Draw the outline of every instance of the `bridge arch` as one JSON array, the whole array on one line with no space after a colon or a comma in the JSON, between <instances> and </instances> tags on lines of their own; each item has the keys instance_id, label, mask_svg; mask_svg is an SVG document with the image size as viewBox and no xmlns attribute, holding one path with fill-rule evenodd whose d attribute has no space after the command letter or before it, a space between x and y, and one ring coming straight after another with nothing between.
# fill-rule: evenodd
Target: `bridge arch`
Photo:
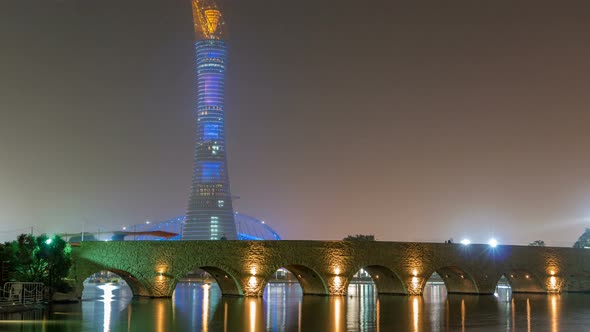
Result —
<instances>
[{"instance_id":1,"label":"bridge arch","mask_svg":"<svg viewBox=\"0 0 590 332\"><path fill-rule=\"evenodd\" d=\"M131 290L133 296L144 296L149 295L149 288L144 285L139 279L129 272L123 270L115 269L109 269L106 268L102 269L96 269L86 273L79 278L76 287L79 291L79 295L81 298L83 291L84 287L83 282L94 274L103 271L108 271L113 273L117 275L123 279L127 284Z\"/></svg>"},{"instance_id":2,"label":"bridge arch","mask_svg":"<svg viewBox=\"0 0 590 332\"><path fill-rule=\"evenodd\" d=\"M534 273L526 269L519 268L515 268L508 271L499 276L496 282L496 286L503 275L505 277L509 284L513 293L546 293L547 289L545 288L541 278L540 278Z\"/></svg>"},{"instance_id":3,"label":"bridge arch","mask_svg":"<svg viewBox=\"0 0 590 332\"><path fill-rule=\"evenodd\" d=\"M479 290L478 286L475 280L469 272L465 269L455 265L451 265L447 266L443 266L436 268L432 273L436 272L440 277L444 283L447 293L451 294L455 293L462 294L478 294Z\"/></svg>"},{"instance_id":4,"label":"bridge arch","mask_svg":"<svg viewBox=\"0 0 590 332\"><path fill-rule=\"evenodd\" d=\"M322 275L315 270L315 269L303 264L285 264L281 265L277 265L273 266L272 274L273 273L282 267L292 273L298 281L304 295L328 295L329 293L327 285ZM268 275L265 279L262 289L264 289L273 275Z\"/></svg>"},{"instance_id":5,"label":"bridge arch","mask_svg":"<svg viewBox=\"0 0 590 332\"><path fill-rule=\"evenodd\" d=\"M354 273L358 272L362 269L368 273L372 280L375 285L378 294L386 294L403 295L407 294L406 288L402 280L397 273L396 273L390 268L384 265L375 264L371 264L358 267ZM352 278L348 278L349 282Z\"/></svg>"},{"instance_id":6,"label":"bridge arch","mask_svg":"<svg viewBox=\"0 0 590 332\"><path fill-rule=\"evenodd\" d=\"M241 285L236 277L237 273L230 268L219 264L196 264L190 269L186 269L176 274L176 278L174 280L170 291L173 292L181 278L187 276L190 271L196 269L201 269L207 273L215 280L221 291L221 295L236 296L242 296L244 293Z\"/></svg>"}]
</instances>

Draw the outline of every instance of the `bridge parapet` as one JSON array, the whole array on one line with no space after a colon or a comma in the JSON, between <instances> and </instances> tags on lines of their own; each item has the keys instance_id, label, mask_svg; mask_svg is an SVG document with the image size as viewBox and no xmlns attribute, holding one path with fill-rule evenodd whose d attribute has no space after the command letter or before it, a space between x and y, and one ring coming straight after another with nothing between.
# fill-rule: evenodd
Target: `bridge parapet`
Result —
<instances>
[{"instance_id":1,"label":"bridge parapet","mask_svg":"<svg viewBox=\"0 0 590 332\"><path fill-rule=\"evenodd\" d=\"M108 270L119 274L130 286L135 296L166 297L171 296L179 280L196 268L201 268L211 274L217 281L224 295L261 297L266 284L281 266L292 272L301 284L304 294L329 295L345 295L352 276L362 268L369 272L375 283L379 293L415 295L422 294L426 282L435 271L440 275L450 293L492 294L501 276L505 276L510 283L514 292L535 292L590 291L590 250L567 248L512 246L500 246L493 248L486 245L469 245L433 243L387 242L321 241L123 241L119 242L83 242L80 247L73 250L74 264L70 274L77 282L80 290L84 280L93 273L103 270Z\"/></svg>"}]
</instances>

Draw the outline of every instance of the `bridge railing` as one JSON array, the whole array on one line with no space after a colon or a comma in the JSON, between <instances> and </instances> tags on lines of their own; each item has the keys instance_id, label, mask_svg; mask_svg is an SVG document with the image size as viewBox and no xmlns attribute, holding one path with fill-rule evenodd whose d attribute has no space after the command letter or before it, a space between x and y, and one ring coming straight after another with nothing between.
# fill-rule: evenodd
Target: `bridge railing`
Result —
<instances>
[{"instance_id":1,"label":"bridge railing","mask_svg":"<svg viewBox=\"0 0 590 332\"><path fill-rule=\"evenodd\" d=\"M39 303L43 301L46 293L44 284L40 282L7 282L2 289L2 294L0 294L0 305L27 304Z\"/></svg>"}]
</instances>

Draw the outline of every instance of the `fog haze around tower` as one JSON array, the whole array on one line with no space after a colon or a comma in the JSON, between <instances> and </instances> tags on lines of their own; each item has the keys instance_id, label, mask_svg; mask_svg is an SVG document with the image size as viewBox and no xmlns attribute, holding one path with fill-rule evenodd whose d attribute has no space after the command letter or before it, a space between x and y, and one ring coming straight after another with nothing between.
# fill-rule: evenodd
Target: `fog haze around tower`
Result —
<instances>
[{"instance_id":1,"label":"fog haze around tower","mask_svg":"<svg viewBox=\"0 0 590 332\"><path fill-rule=\"evenodd\" d=\"M549 245L571 245L590 223L589 88L590 84L589 5L587 1L493 1L485 4L471 1L422 2L372 1L359 7L359 1L224 1L230 27L226 87L226 141L232 193L240 196L233 209L265 219L286 239L339 239L349 234L375 234L379 240L437 241L465 236L482 243L493 235L502 243L526 244L539 238ZM7 241L32 225L42 232L80 231L170 218L185 210L192 176L195 132L194 31L189 0L87 1L9 1L0 2L0 115L0 235Z\"/></svg>"}]
</instances>

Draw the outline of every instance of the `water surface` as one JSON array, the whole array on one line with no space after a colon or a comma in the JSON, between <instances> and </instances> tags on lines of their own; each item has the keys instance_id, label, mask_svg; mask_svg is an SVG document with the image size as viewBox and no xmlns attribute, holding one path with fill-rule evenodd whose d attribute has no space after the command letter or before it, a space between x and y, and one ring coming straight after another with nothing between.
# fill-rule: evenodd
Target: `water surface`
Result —
<instances>
[{"instance_id":1,"label":"water surface","mask_svg":"<svg viewBox=\"0 0 590 332\"><path fill-rule=\"evenodd\" d=\"M590 294L543 295L539 294L511 294L509 287L499 288L497 296L447 295L443 284L428 284L424 296L376 296L373 284L353 284L349 289L349 296L342 297L302 296L301 289L297 283L277 283L269 284L262 299L222 297L217 284L180 283L171 299L132 298L128 288L109 284L87 285L82 303L54 305L48 309L0 316L0 331L188 331L439 331L581 331L590 330Z\"/></svg>"}]
</instances>

